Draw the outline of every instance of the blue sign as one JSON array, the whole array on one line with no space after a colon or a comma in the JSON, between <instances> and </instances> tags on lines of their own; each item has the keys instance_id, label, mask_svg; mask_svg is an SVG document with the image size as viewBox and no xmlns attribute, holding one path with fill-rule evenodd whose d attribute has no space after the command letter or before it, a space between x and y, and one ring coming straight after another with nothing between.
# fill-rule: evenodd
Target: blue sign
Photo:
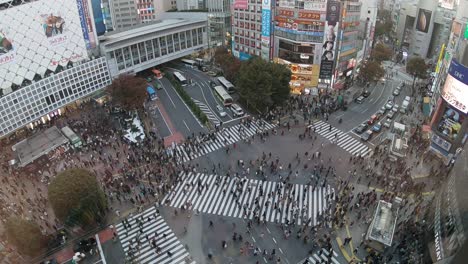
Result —
<instances>
[{"instance_id":1,"label":"blue sign","mask_svg":"<svg viewBox=\"0 0 468 264\"><path fill-rule=\"evenodd\" d=\"M277 26L275 26L275 30L278 30L283 31L289 33L301 35L317 36L322 37L324 36L324 32L306 31L301 31L285 28Z\"/></svg>"},{"instance_id":2,"label":"blue sign","mask_svg":"<svg viewBox=\"0 0 468 264\"><path fill-rule=\"evenodd\" d=\"M85 13L83 5L82 0L77 0L77 5L80 19L81 27L83 34L84 39L86 44L87 49L91 49L91 42L90 42L88 30L85 19L86 19Z\"/></svg>"},{"instance_id":3,"label":"blue sign","mask_svg":"<svg viewBox=\"0 0 468 264\"><path fill-rule=\"evenodd\" d=\"M271 10L267 9L262 9L262 36L264 37L268 37L269 39L271 32Z\"/></svg>"},{"instance_id":4,"label":"blue sign","mask_svg":"<svg viewBox=\"0 0 468 264\"><path fill-rule=\"evenodd\" d=\"M242 61L249 60L251 57L251 55L243 52L239 52L239 59Z\"/></svg>"},{"instance_id":5,"label":"blue sign","mask_svg":"<svg viewBox=\"0 0 468 264\"><path fill-rule=\"evenodd\" d=\"M459 63L454 59L453 58L449 69L449 74L461 82L468 85L468 68L463 65Z\"/></svg>"}]
</instances>

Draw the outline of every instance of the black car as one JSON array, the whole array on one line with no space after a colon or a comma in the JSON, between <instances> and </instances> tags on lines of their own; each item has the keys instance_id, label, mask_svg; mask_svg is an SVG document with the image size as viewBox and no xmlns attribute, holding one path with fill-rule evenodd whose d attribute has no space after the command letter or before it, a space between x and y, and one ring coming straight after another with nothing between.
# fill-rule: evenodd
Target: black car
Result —
<instances>
[{"instance_id":1,"label":"black car","mask_svg":"<svg viewBox=\"0 0 468 264\"><path fill-rule=\"evenodd\" d=\"M370 91L366 90L362 93L362 96L366 98L370 95Z\"/></svg>"},{"instance_id":2,"label":"black car","mask_svg":"<svg viewBox=\"0 0 468 264\"><path fill-rule=\"evenodd\" d=\"M358 134L362 134L368 127L369 126L365 123L364 123L360 125L354 129L354 132Z\"/></svg>"}]
</instances>

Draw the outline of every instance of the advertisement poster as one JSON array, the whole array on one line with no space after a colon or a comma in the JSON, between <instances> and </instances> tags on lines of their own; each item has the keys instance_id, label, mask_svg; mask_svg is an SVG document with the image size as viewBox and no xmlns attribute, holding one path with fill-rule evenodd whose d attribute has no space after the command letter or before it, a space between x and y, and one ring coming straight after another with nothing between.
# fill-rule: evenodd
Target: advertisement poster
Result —
<instances>
[{"instance_id":1,"label":"advertisement poster","mask_svg":"<svg viewBox=\"0 0 468 264\"><path fill-rule=\"evenodd\" d=\"M428 33L430 25L432 11L424 9L419 9L418 17L416 23L416 29L421 32Z\"/></svg>"},{"instance_id":2,"label":"advertisement poster","mask_svg":"<svg viewBox=\"0 0 468 264\"><path fill-rule=\"evenodd\" d=\"M295 8L295 0L279 0L279 7L288 8Z\"/></svg>"},{"instance_id":3,"label":"advertisement poster","mask_svg":"<svg viewBox=\"0 0 468 264\"><path fill-rule=\"evenodd\" d=\"M327 21L329 25L334 25L340 21L341 7L341 3L337 1L328 1L327 6L326 21Z\"/></svg>"},{"instance_id":4,"label":"advertisement poster","mask_svg":"<svg viewBox=\"0 0 468 264\"><path fill-rule=\"evenodd\" d=\"M448 103L458 110L466 114L468 113L468 68L458 63L456 60L452 59L451 63L445 84L442 90L441 95Z\"/></svg>"},{"instance_id":5,"label":"advertisement poster","mask_svg":"<svg viewBox=\"0 0 468 264\"><path fill-rule=\"evenodd\" d=\"M49 70L54 72L59 65L66 66L69 61L75 62L87 59L87 49L82 30L81 22L76 0L43 0L23 4L2 10L2 19L0 19L0 72L9 72L8 78L0 77L0 89L9 89L13 84L20 85L26 80L32 80L36 74L43 75Z\"/></svg>"},{"instance_id":6,"label":"advertisement poster","mask_svg":"<svg viewBox=\"0 0 468 264\"><path fill-rule=\"evenodd\" d=\"M262 0L262 43L268 44L270 43L271 27L271 4L270 0Z\"/></svg>"}]
</instances>

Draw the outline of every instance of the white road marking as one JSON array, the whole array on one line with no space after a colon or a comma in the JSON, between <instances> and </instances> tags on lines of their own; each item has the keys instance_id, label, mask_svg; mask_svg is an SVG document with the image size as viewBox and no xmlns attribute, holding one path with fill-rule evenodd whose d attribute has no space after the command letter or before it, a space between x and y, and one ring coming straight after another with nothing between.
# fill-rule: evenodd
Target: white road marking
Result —
<instances>
[{"instance_id":1,"label":"white road marking","mask_svg":"<svg viewBox=\"0 0 468 264\"><path fill-rule=\"evenodd\" d=\"M156 108L160 114L160 116L161 116L163 120L166 125L166 126L168 129L170 133L171 136L173 133L170 128L167 122L164 117L160 111L158 107Z\"/></svg>"}]
</instances>

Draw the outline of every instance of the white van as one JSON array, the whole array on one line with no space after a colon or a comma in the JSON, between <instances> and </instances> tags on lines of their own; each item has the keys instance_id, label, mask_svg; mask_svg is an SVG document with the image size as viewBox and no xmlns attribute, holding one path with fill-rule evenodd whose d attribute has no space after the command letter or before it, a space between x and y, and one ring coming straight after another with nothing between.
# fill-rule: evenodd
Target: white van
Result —
<instances>
[{"instance_id":1,"label":"white van","mask_svg":"<svg viewBox=\"0 0 468 264\"><path fill-rule=\"evenodd\" d=\"M232 104L230 107L232 112L235 117L240 117L244 115L244 113L242 109L239 105L236 104Z\"/></svg>"}]
</instances>

